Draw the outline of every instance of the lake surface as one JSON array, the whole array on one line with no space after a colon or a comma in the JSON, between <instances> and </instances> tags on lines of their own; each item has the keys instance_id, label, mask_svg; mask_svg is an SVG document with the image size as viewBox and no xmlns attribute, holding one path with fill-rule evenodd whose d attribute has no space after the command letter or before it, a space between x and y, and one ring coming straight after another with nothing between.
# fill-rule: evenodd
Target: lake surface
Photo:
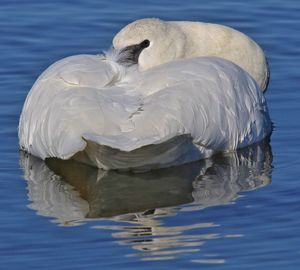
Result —
<instances>
[{"instance_id":1,"label":"lake surface","mask_svg":"<svg viewBox=\"0 0 300 270\"><path fill-rule=\"evenodd\" d=\"M298 269L300 261L300 141L300 2L295 0L209 1L157 1L127 1L81 0L67 1L1 0L0 7L0 86L0 149L1 153L0 166L0 256L2 269L212 269ZM271 72L271 81L266 95L274 129L271 139L237 152L174 168L155 171L137 175L113 172L106 172L71 162L43 161L19 152L17 132L18 121L24 100L31 86L42 71L56 60L73 54L86 53L96 54L109 48L114 34L122 27L133 20L145 17L157 17L167 20L191 20L224 24L235 28L249 35L263 47L269 60Z\"/></svg>"}]
</instances>

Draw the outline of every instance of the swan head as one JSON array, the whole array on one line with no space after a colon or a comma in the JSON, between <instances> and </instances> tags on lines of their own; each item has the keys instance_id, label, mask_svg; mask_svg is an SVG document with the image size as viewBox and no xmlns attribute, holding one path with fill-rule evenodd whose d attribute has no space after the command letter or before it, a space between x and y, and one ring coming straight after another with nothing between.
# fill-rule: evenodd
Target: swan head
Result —
<instances>
[{"instance_id":1,"label":"swan head","mask_svg":"<svg viewBox=\"0 0 300 270\"><path fill-rule=\"evenodd\" d=\"M150 18L135 21L126 26L117 33L113 40L114 54L114 60L126 67L137 63L139 70L143 71L156 66L182 58L189 58L205 56L212 56L224 58L238 65L250 74L260 86L263 91L267 89L269 74L269 70L263 50L251 39L237 30L221 25L197 22L166 22L159 19Z\"/></svg>"},{"instance_id":2,"label":"swan head","mask_svg":"<svg viewBox=\"0 0 300 270\"><path fill-rule=\"evenodd\" d=\"M142 19L129 24L120 31L113 39L113 46L120 52L118 62L124 65L138 64L140 70L145 70L161 64L169 62L175 59L181 58L184 53L186 38L184 33L175 25L156 19Z\"/></svg>"}]
</instances>

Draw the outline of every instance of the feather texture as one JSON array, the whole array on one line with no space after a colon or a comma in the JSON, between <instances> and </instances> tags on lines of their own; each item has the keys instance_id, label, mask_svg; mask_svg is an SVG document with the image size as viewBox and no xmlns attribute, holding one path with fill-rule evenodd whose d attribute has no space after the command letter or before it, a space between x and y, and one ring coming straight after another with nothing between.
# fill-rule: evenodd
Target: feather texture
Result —
<instances>
[{"instance_id":1,"label":"feather texture","mask_svg":"<svg viewBox=\"0 0 300 270\"><path fill-rule=\"evenodd\" d=\"M19 135L21 148L40 158L55 157L65 159L74 158L104 169L149 169L180 164L210 156L218 151L228 151L247 146L264 138L271 132L271 124L265 99L260 88L250 75L232 62L216 57L201 57L173 61L145 71L135 69L127 70L116 62L102 56L80 55L63 59L47 69L34 84L26 100L20 120Z\"/></svg>"}]
</instances>

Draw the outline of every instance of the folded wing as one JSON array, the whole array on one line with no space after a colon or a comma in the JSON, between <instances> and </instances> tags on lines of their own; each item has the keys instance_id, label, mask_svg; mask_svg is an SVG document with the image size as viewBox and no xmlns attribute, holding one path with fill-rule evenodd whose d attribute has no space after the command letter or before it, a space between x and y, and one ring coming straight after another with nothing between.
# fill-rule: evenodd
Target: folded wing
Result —
<instances>
[{"instance_id":1,"label":"folded wing","mask_svg":"<svg viewBox=\"0 0 300 270\"><path fill-rule=\"evenodd\" d=\"M75 155L78 159L106 169L117 168L136 168L169 166L190 161L209 156L215 152L240 148L263 139L271 130L269 115L264 97L254 80L243 70L229 61L211 57L204 57L171 62L138 74L138 78L121 86L117 84L115 78L119 76L118 68L102 60L99 70L99 76L105 76L98 78L93 69L88 69L84 76L75 68L70 72L57 72L63 79L48 80L39 79L35 85L31 94L27 100L21 117L20 130L21 146L33 154L43 158L54 156L65 159L70 158L80 151L84 151L84 155ZM83 81L89 76L93 77L87 80L94 83L89 85ZM54 96L50 87L55 83ZM51 96L50 102L47 95Z\"/></svg>"}]
</instances>

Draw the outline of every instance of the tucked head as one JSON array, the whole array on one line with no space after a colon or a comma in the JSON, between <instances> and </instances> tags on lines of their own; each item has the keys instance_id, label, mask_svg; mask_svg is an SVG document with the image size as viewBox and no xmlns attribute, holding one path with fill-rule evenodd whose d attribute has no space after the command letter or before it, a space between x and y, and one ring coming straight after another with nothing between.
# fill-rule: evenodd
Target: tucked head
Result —
<instances>
[{"instance_id":1,"label":"tucked head","mask_svg":"<svg viewBox=\"0 0 300 270\"><path fill-rule=\"evenodd\" d=\"M118 53L117 60L120 64L128 66L136 63L141 71L181 58L189 58L205 56L212 56L224 58L240 66L252 76L260 86L262 90L266 90L269 74L269 70L264 53L260 47L251 39L242 33L238 31L228 27L220 25L196 22L165 22L158 19L142 19L134 22L123 28L113 39L113 45Z\"/></svg>"},{"instance_id":2,"label":"tucked head","mask_svg":"<svg viewBox=\"0 0 300 270\"><path fill-rule=\"evenodd\" d=\"M123 28L113 39L113 47L120 51L119 62L124 65L131 65L136 63L139 64L140 69L143 70L168 62L181 57L184 52L185 42L186 39L184 33L175 25L156 19L142 19L132 23Z\"/></svg>"}]
</instances>

